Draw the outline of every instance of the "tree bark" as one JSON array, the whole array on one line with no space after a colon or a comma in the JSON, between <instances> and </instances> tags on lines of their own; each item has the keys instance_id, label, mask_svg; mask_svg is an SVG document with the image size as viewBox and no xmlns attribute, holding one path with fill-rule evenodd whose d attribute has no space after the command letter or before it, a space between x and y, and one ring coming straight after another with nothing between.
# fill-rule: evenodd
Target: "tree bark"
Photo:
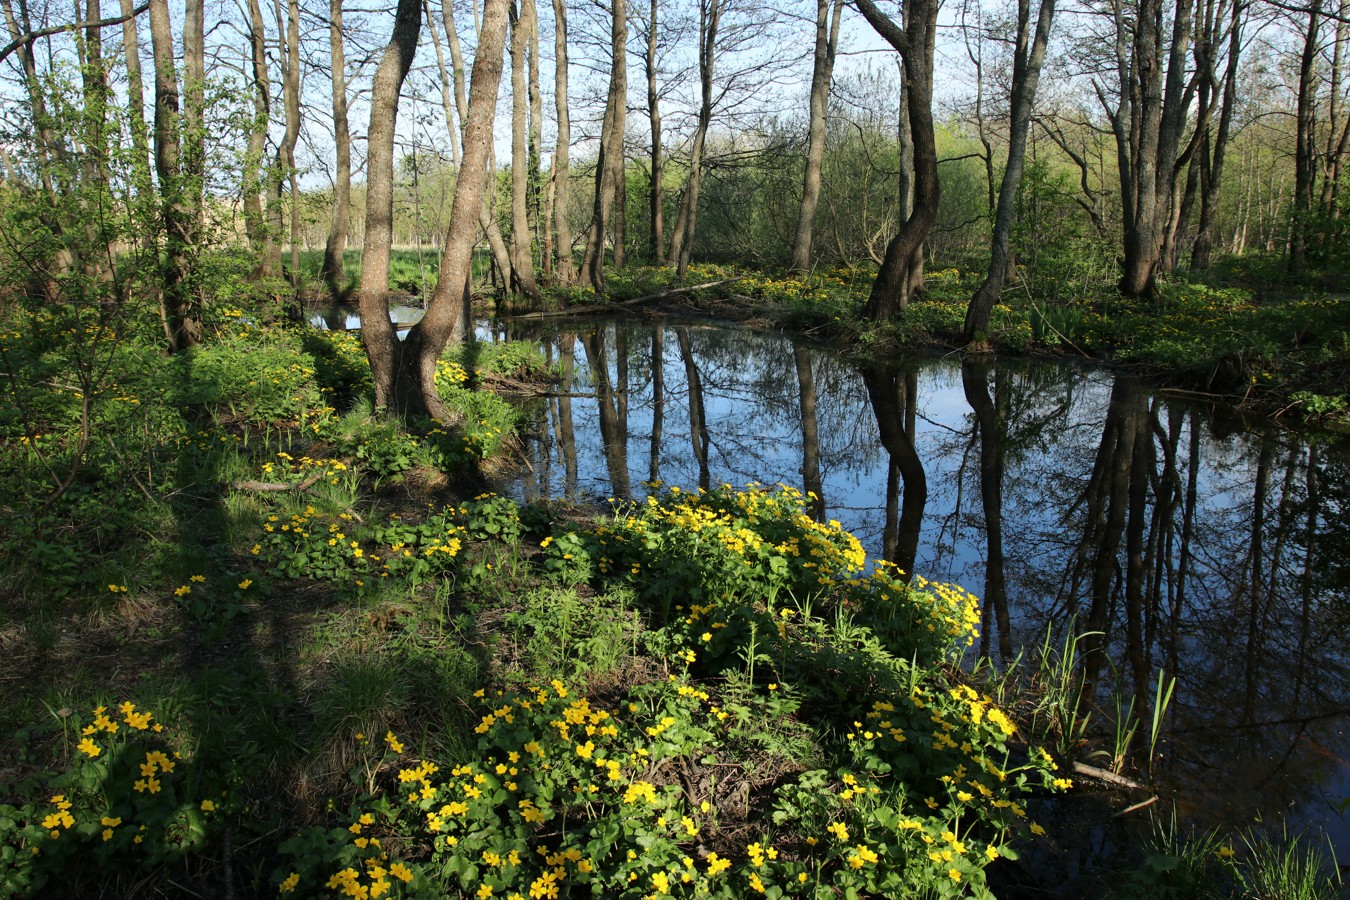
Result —
<instances>
[{"instance_id":1,"label":"tree bark","mask_svg":"<svg viewBox=\"0 0 1350 900\"><path fill-rule=\"evenodd\" d=\"M864 309L864 316L876 322L889 321L904 306L913 287L915 270L921 263L921 248L936 219L940 197L935 133L932 111L932 81L938 4L933 0L907 0L904 30L881 12L872 0L855 0L859 10L878 34L902 56L907 86L907 109L914 148L914 203L911 213L888 245L884 258Z\"/></svg>"},{"instance_id":2,"label":"tree bark","mask_svg":"<svg viewBox=\"0 0 1350 900\"><path fill-rule=\"evenodd\" d=\"M550 176L553 187L553 220L555 267L555 278L560 285L570 285L575 279L575 273L572 246L573 239L569 216L570 200L569 167L570 145L570 114L568 94L568 62L566 0L552 0L555 19L555 106L557 122L557 136Z\"/></svg>"},{"instance_id":3,"label":"tree bark","mask_svg":"<svg viewBox=\"0 0 1350 900\"><path fill-rule=\"evenodd\" d=\"M282 66L283 96L286 123L282 141L278 148L276 174L273 184L274 196L277 205L276 222L280 224L281 197L285 186L289 184L290 202L290 224L289 231L291 276L292 284L299 285L300 198L295 153L300 131L300 35L299 31L300 19L298 0L287 0L285 39L285 60ZM276 0L276 11L279 32L281 29L281 4Z\"/></svg>"},{"instance_id":4,"label":"tree bark","mask_svg":"<svg viewBox=\"0 0 1350 900\"><path fill-rule=\"evenodd\" d=\"M537 302L541 296L535 279L532 255L532 232L528 224L529 150L527 120L527 53L529 42L533 0L519 0L519 8L512 6L511 25L512 148L512 166L511 243L511 291L528 297Z\"/></svg>"},{"instance_id":5,"label":"tree bark","mask_svg":"<svg viewBox=\"0 0 1350 900\"><path fill-rule=\"evenodd\" d=\"M650 6L645 61L645 72L647 79L647 94L651 142L649 201L649 239L648 258L649 264L654 266L660 263L664 247L663 222L663 180L664 176L660 100L657 81L658 19L658 0L650 0Z\"/></svg>"},{"instance_id":6,"label":"tree bark","mask_svg":"<svg viewBox=\"0 0 1350 900\"><path fill-rule=\"evenodd\" d=\"M249 123L242 175L243 212L246 236L258 259L255 277L267 277L277 274L279 267L278 251L274 245L276 237L265 220L262 199L264 189L261 171L270 119L271 92L266 55L266 30L259 0L248 0L249 24L249 42L251 54L253 115Z\"/></svg>"},{"instance_id":7,"label":"tree bark","mask_svg":"<svg viewBox=\"0 0 1350 900\"><path fill-rule=\"evenodd\" d=\"M359 304L362 321L362 339L374 377L376 406L393 410L400 397L396 390L396 373L401 354L394 329L389 319L387 298L390 258L393 240L393 217L394 141L401 88L416 51L421 19L420 0L399 0L391 41L386 47L372 79L367 145L367 194Z\"/></svg>"},{"instance_id":8,"label":"tree bark","mask_svg":"<svg viewBox=\"0 0 1350 900\"><path fill-rule=\"evenodd\" d=\"M200 305L194 293L192 281L192 263L198 231L195 226L193 194L185 145L190 146L193 138L183 136L190 121L200 121L200 108L194 118L180 111L179 86L176 73L172 27L166 0L153 0L150 7L152 48L156 72L154 134L156 168L161 194L161 217L167 239L161 266L161 313L169 351L175 353L195 345L202 337L202 321ZM189 3L187 17L196 21L191 25L185 22L185 57L200 56L200 40L195 48L187 47L189 36L201 36L201 4ZM195 69L185 64L185 77ZM189 99L201 93L188 91Z\"/></svg>"},{"instance_id":9,"label":"tree bark","mask_svg":"<svg viewBox=\"0 0 1350 900\"><path fill-rule=\"evenodd\" d=\"M335 300L344 299L346 294L343 256L347 247L350 213L351 169L350 143L347 104L344 44L342 30L342 0L330 0L330 36L332 83L332 95L336 165L332 216L320 275ZM453 125L447 120L447 127L454 139Z\"/></svg>"},{"instance_id":10,"label":"tree bark","mask_svg":"<svg viewBox=\"0 0 1350 900\"><path fill-rule=\"evenodd\" d=\"M1027 138L1040 75L1053 19L1055 0L1041 0L1033 38L1030 21L1030 0L1018 0L1018 25L1014 55L1010 108L1011 123L1007 161L1000 186L991 245L991 257L985 281L970 300L965 318L963 337L968 346L978 348L986 345L992 311L1000 295L1008 269L1011 233L1016 210L1016 201L1025 162Z\"/></svg>"},{"instance_id":11,"label":"tree bark","mask_svg":"<svg viewBox=\"0 0 1350 900\"><path fill-rule=\"evenodd\" d=\"M463 159L453 198L449 228L445 239L439 279L423 318L413 327L400 348L391 327L383 329L385 337L380 358L398 362L383 369L375 368L376 354L371 354L379 404L407 415L447 422L453 418L441 399L435 383L436 368L442 351L463 325L464 298L490 170L489 163L510 0L485 0L463 137ZM381 292L376 318L388 324L387 299ZM363 304L363 338L366 318Z\"/></svg>"},{"instance_id":12,"label":"tree bark","mask_svg":"<svg viewBox=\"0 0 1350 900\"><path fill-rule=\"evenodd\" d=\"M626 45L627 41L626 0L613 0L611 27L611 75L599 151L592 217L583 264L586 280L596 292L603 292L605 288L604 267L606 241L614 199L624 172L624 135L626 124L627 83L626 76Z\"/></svg>"},{"instance_id":13,"label":"tree bark","mask_svg":"<svg viewBox=\"0 0 1350 900\"><path fill-rule=\"evenodd\" d=\"M127 82L129 128L133 146L132 171L138 198L142 199L153 190L150 167L149 133L144 114L144 87L139 45L138 27L132 0L121 0L121 12L125 19L122 25L125 61L127 69Z\"/></svg>"},{"instance_id":14,"label":"tree bark","mask_svg":"<svg viewBox=\"0 0 1350 900\"><path fill-rule=\"evenodd\" d=\"M713 87L718 33L725 4L724 0L700 0L699 41L700 108L689 164L690 168L673 231L668 264L677 267L677 277L683 281L690 263L697 227L697 218L704 152L713 109Z\"/></svg>"},{"instance_id":15,"label":"tree bark","mask_svg":"<svg viewBox=\"0 0 1350 900\"><path fill-rule=\"evenodd\" d=\"M1288 257L1288 271L1292 277L1302 277L1307 271L1309 238L1312 228L1311 217L1317 153L1316 142L1316 98L1318 75L1316 66L1319 48L1322 0L1313 0L1308 11L1308 23L1300 62L1296 117L1295 184Z\"/></svg>"},{"instance_id":16,"label":"tree bark","mask_svg":"<svg viewBox=\"0 0 1350 900\"><path fill-rule=\"evenodd\" d=\"M444 52L429 0L424 0L424 9L432 44L436 57L440 83L443 112L450 144L451 162L453 169L458 170L460 162L459 136L454 101L452 96L454 80L446 65ZM447 6L454 1L447 0Z\"/></svg>"},{"instance_id":17,"label":"tree bark","mask_svg":"<svg viewBox=\"0 0 1350 900\"><path fill-rule=\"evenodd\" d=\"M1164 41L1164 12L1162 0L1139 0L1133 23L1127 21L1120 2L1114 6L1117 38L1116 59L1121 98L1113 110L1106 101L1104 88L1093 82L1115 134L1121 186L1123 233L1122 273L1117 288L1128 297L1154 296L1158 276L1164 269L1163 245L1172 215L1181 144L1197 81L1188 77L1186 65L1192 28L1193 0L1179 0L1174 7L1170 41ZM1126 41L1132 29L1133 37L1127 48Z\"/></svg>"},{"instance_id":18,"label":"tree bark","mask_svg":"<svg viewBox=\"0 0 1350 900\"><path fill-rule=\"evenodd\" d=\"M1209 267L1213 235L1219 202L1228 141L1237 99L1236 87L1241 45L1243 14L1247 7L1239 0L1231 0L1227 59L1223 83L1220 112L1212 143L1207 140L1201 149L1203 154L1201 176L1200 209L1195 240L1192 248L1191 269L1204 270Z\"/></svg>"},{"instance_id":19,"label":"tree bark","mask_svg":"<svg viewBox=\"0 0 1350 900\"><path fill-rule=\"evenodd\" d=\"M803 192L793 244L789 270L804 272L810 270L813 225L821 187L821 176L825 147L825 133L833 69L838 42L843 0L817 0L816 36L810 99L808 145L803 182Z\"/></svg>"}]
</instances>

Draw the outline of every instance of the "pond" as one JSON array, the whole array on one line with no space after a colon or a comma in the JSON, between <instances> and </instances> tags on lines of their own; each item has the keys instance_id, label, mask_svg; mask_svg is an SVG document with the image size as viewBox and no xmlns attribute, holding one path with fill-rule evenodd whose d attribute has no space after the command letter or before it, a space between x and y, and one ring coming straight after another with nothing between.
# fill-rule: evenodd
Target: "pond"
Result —
<instances>
[{"instance_id":1,"label":"pond","mask_svg":"<svg viewBox=\"0 0 1350 900\"><path fill-rule=\"evenodd\" d=\"M659 324L592 320L541 332L517 320L506 326L512 338L534 337L561 367L563 382L534 411L527 470L512 490L521 498L643 498L655 481L684 488L781 482L814 493L813 515L842 522L872 554L932 580L958 583L985 600L980 652L1002 661L1039 649L1048 633L1093 632L1079 642L1100 709L1112 711L1117 695L1142 712L1146 748L1157 681L1177 678L1156 756L1158 777L1185 822L1242 827L1252 824L1328 833L1340 859L1350 858L1347 634L1350 630L1350 520L1346 516L1350 458L1343 444L1286 431L1248 427L1232 414L1097 368L1030 360L964 361L956 356L908 356L889 367L862 368L835 353L782 336L696 323Z\"/></svg>"}]
</instances>

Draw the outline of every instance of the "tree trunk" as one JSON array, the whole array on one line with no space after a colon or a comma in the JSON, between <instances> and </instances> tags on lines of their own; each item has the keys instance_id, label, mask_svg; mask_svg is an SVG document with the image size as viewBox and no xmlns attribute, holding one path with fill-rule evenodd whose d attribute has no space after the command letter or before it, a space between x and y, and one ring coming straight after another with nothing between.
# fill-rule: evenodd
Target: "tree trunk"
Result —
<instances>
[{"instance_id":1,"label":"tree trunk","mask_svg":"<svg viewBox=\"0 0 1350 900\"><path fill-rule=\"evenodd\" d=\"M657 52L658 0L651 0L649 16L645 63L645 73L647 77L647 94L651 140L649 203L649 237L648 260L650 265L657 266L661 262L664 245L663 226L663 182L664 177L661 120L657 79Z\"/></svg>"},{"instance_id":2,"label":"tree trunk","mask_svg":"<svg viewBox=\"0 0 1350 900\"><path fill-rule=\"evenodd\" d=\"M170 352L178 352L199 343L202 335L201 309L193 291L191 267L197 232L193 213L192 188L189 184L183 144L191 141L182 135L191 118L180 113L179 87L176 74L172 29L167 0L152 0L150 8L152 47L156 73L154 132L156 167L162 198L161 214L167 241L161 269L161 308L163 324ZM201 4L189 4L188 18L201 11ZM193 29L185 22L185 44ZM197 18L195 36L201 36L201 20ZM194 50L185 48L185 56L193 56ZM185 75L193 69L185 66Z\"/></svg>"},{"instance_id":3,"label":"tree trunk","mask_svg":"<svg viewBox=\"0 0 1350 900\"><path fill-rule=\"evenodd\" d=\"M811 264L812 230L821 186L821 175L825 146L825 131L832 77L843 5L842 0L817 0L816 36L810 99L808 146L803 183L803 193L793 245L790 269L799 272L809 271Z\"/></svg>"},{"instance_id":4,"label":"tree trunk","mask_svg":"<svg viewBox=\"0 0 1350 900\"><path fill-rule=\"evenodd\" d=\"M277 274L279 259L274 243L276 239L264 218L262 199L264 189L261 171L270 119L270 83L266 55L266 31L259 0L248 0L249 22L249 42L251 51L253 116L249 123L242 175L243 212L246 236L252 249L259 257L255 277L268 277Z\"/></svg>"},{"instance_id":5,"label":"tree trunk","mask_svg":"<svg viewBox=\"0 0 1350 900\"><path fill-rule=\"evenodd\" d=\"M290 195L290 223L289 234L292 283L298 286L299 272L299 250L300 212L298 174L295 163L295 152L300 130L300 110L299 11L298 0L287 0L285 39L286 55L282 67L283 95L286 123L285 131L277 152L277 162L273 188L277 211L274 215L279 234L281 199L284 187L289 183ZM276 0L276 11L279 32L281 29L281 4Z\"/></svg>"},{"instance_id":6,"label":"tree trunk","mask_svg":"<svg viewBox=\"0 0 1350 900\"><path fill-rule=\"evenodd\" d=\"M441 92L442 105L450 146L452 168L458 170L460 163L459 133L456 125L457 119L454 102L452 95L454 82L450 69L446 68L444 52L429 0L424 0L424 10L433 48L436 56Z\"/></svg>"},{"instance_id":7,"label":"tree trunk","mask_svg":"<svg viewBox=\"0 0 1350 900\"><path fill-rule=\"evenodd\" d=\"M401 355L394 329L389 319L387 296L393 233L394 142L401 87L413 60L419 36L421 16L420 0L399 0L391 41L386 47L372 80L367 145L367 180L366 215L359 303L362 322L362 338L374 377L376 406L392 410L402 398L396 390L396 375Z\"/></svg>"},{"instance_id":8,"label":"tree trunk","mask_svg":"<svg viewBox=\"0 0 1350 900\"><path fill-rule=\"evenodd\" d=\"M1011 126L1007 161L999 191L991 249L991 258L985 281L970 300L965 318L963 338L969 346L978 347L986 344L992 310L1000 295L1008 269L1011 232L1016 209L1016 199L1025 163L1027 137L1038 84L1054 13L1055 0L1041 0L1034 34L1030 46L1030 0L1018 0L1018 22L1010 103Z\"/></svg>"},{"instance_id":9,"label":"tree trunk","mask_svg":"<svg viewBox=\"0 0 1350 900\"><path fill-rule=\"evenodd\" d=\"M1121 185L1124 255L1118 289L1128 297L1152 296L1156 291L1156 278L1164 270L1163 245L1172 214L1181 144L1197 81L1187 76L1187 59L1192 28L1193 0L1179 0L1173 11L1170 45L1164 55L1163 23L1164 5L1160 0L1140 0L1133 23L1126 21L1120 3L1115 6L1117 40L1116 58L1121 100L1114 110L1106 102L1104 89L1094 81L1094 86L1110 120L1116 141ZM1132 26L1134 37L1127 51L1125 42Z\"/></svg>"},{"instance_id":10,"label":"tree trunk","mask_svg":"<svg viewBox=\"0 0 1350 900\"><path fill-rule=\"evenodd\" d=\"M1288 270L1291 276L1300 277L1306 273L1316 162L1316 93L1318 85L1317 60L1319 48L1322 0L1313 0L1308 11L1308 23L1300 64L1296 116L1295 188L1288 256Z\"/></svg>"},{"instance_id":11,"label":"tree trunk","mask_svg":"<svg viewBox=\"0 0 1350 900\"><path fill-rule=\"evenodd\" d=\"M132 171L138 199L142 199L153 190L150 168L149 133L144 114L144 90L137 21L134 16L134 0L121 0L121 13L126 19L122 24L125 57L127 70L127 84L129 128L133 146Z\"/></svg>"},{"instance_id":12,"label":"tree trunk","mask_svg":"<svg viewBox=\"0 0 1350 900\"><path fill-rule=\"evenodd\" d=\"M677 267L677 277L683 281L690 262L697 228L697 217L703 161L707 133L711 122L713 102L713 84L718 32L725 5L724 0L700 0L699 68L701 95L699 114L690 159L690 169L674 228L668 263Z\"/></svg>"},{"instance_id":13,"label":"tree trunk","mask_svg":"<svg viewBox=\"0 0 1350 900\"><path fill-rule=\"evenodd\" d=\"M875 31L902 55L907 85L907 110L914 147L914 204L910 215L889 243L881 266L864 309L864 316L876 322L889 321L901 309L914 285L914 269L921 264L921 248L936 219L940 196L935 135L932 111L932 79L938 5L934 0L909 0L903 31L870 0L857 0L858 7Z\"/></svg>"},{"instance_id":14,"label":"tree trunk","mask_svg":"<svg viewBox=\"0 0 1350 900\"><path fill-rule=\"evenodd\" d=\"M1242 18L1246 5L1236 0L1232 0L1229 28L1229 41L1219 118L1212 145L1201 148L1205 153L1202 172L1201 204L1195 240L1192 248L1191 267L1197 271L1209 268L1214 226L1220 198L1224 165L1232 119L1237 101L1236 85L1241 46Z\"/></svg>"},{"instance_id":15,"label":"tree trunk","mask_svg":"<svg viewBox=\"0 0 1350 900\"><path fill-rule=\"evenodd\" d=\"M532 0L519 0L519 11L512 5L511 26L512 145L511 259L511 291L528 297L537 303L540 293L535 280L532 253L532 232L528 223L529 153L527 122L527 53L529 42L533 4Z\"/></svg>"},{"instance_id":16,"label":"tree trunk","mask_svg":"<svg viewBox=\"0 0 1350 900\"><path fill-rule=\"evenodd\" d=\"M334 129L336 165L332 216L320 275L335 300L345 299L344 255L347 243L350 213L351 163L347 105L344 42L342 32L342 0L330 0L330 35ZM447 122L453 143L454 134L452 125Z\"/></svg>"},{"instance_id":17,"label":"tree trunk","mask_svg":"<svg viewBox=\"0 0 1350 900\"><path fill-rule=\"evenodd\" d=\"M555 104L557 123L557 137L550 177L553 187L553 212L554 252L556 261L555 278L560 285L570 285L575 279L572 246L573 238L569 221L570 196L569 173L570 137L570 115L568 95L568 66L566 0L553 0L555 19Z\"/></svg>"},{"instance_id":18,"label":"tree trunk","mask_svg":"<svg viewBox=\"0 0 1350 900\"><path fill-rule=\"evenodd\" d=\"M463 137L463 157L452 203L450 225L445 239L438 283L423 318L413 327L400 348L391 327L383 328L383 346L378 358L398 363L375 368L377 354L370 353L377 391L377 403L415 417L425 416L444 422L452 418L441 399L434 380L441 353L463 323L464 298L490 169L489 163L510 0L485 0ZM375 315L383 323L388 323L387 299L382 291ZM366 317L363 297L363 338ZM415 29L411 46L415 47Z\"/></svg>"},{"instance_id":19,"label":"tree trunk","mask_svg":"<svg viewBox=\"0 0 1350 900\"><path fill-rule=\"evenodd\" d=\"M592 218L583 263L586 279L595 291L603 292L605 287L604 266L606 240L612 207L624 169L623 141L626 124L627 85L626 76L626 53L627 31L625 0L613 0L611 27L612 68L598 159Z\"/></svg>"},{"instance_id":20,"label":"tree trunk","mask_svg":"<svg viewBox=\"0 0 1350 900\"><path fill-rule=\"evenodd\" d=\"M528 131L527 224L533 240L540 248L542 257L543 232L548 230L548 221L541 221L541 207L543 196L542 165L542 130L543 126L542 95L540 84L540 51L539 18L537 0L523 0L523 10L529 13L528 82L529 119Z\"/></svg>"}]
</instances>

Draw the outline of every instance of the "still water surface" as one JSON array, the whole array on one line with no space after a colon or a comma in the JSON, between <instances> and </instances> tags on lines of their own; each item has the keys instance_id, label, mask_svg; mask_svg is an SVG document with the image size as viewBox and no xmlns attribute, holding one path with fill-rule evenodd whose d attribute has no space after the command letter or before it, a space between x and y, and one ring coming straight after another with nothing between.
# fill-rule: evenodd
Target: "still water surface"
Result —
<instances>
[{"instance_id":1,"label":"still water surface","mask_svg":"<svg viewBox=\"0 0 1350 900\"><path fill-rule=\"evenodd\" d=\"M535 336L565 373L557 392L536 407L529 469L513 490L521 498L642 498L653 480L689 489L717 484L784 483L814 492L821 500L814 514L842 522L868 549L930 579L959 583L986 601L980 651L1003 660L1071 627L1106 635L1087 665L1104 709L1117 692L1143 710L1146 733L1158 677L1178 678L1159 750L1160 775L1183 818L1204 826L1252 824L1327 832L1341 860L1350 859L1347 635L1350 631L1350 529L1346 446L1287 431L1249 429L1228 412L1163 394L1101 369L1021 359L963 363L959 357L910 356L887 368L863 369L839 356L786 337L708 325L586 321L567 330L522 334L519 321L510 325L511 337Z\"/></svg>"}]
</instances>

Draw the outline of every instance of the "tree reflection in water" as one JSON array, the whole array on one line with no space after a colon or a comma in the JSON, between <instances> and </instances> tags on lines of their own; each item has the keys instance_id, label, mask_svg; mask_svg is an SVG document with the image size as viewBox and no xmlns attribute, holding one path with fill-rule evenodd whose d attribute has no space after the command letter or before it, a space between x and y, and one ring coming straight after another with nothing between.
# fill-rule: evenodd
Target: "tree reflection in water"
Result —
<instances>
[{"instance_id":1,"label":"tree reflection in water","mask_svg":"<svg viewBox=\"0 0 1350 900\"><path fill-rule=\"evenodd\" d=\"M518 489L527 496L642 497L644 480L692 486L785 482L816 494L811 514L838 519L872 551L930 579L957 582L986 600L981 653L1007 659L1021 647L1038 646L1048 629L1084 633L1083 695L1108 713L1118 691L1148 723L1158 678L1178 678L1158 762L1164 782L1177 787L1181 810L1201 821L1245 825L1259 810L1269 822L1291 812L1295 823L1327 827L1342 858L1350 856L1350 834L1337 811L1350 785L1347 738L1350 538L1346 449L1288 432L1248 432L1213 408L1191 405L1101 371L1032 361L965 362L932 358L861 371L835 355L777 336L697 325L586 325L548 338L564 374L529 450L535 475Z\"/></svg>"}]
</instances>

